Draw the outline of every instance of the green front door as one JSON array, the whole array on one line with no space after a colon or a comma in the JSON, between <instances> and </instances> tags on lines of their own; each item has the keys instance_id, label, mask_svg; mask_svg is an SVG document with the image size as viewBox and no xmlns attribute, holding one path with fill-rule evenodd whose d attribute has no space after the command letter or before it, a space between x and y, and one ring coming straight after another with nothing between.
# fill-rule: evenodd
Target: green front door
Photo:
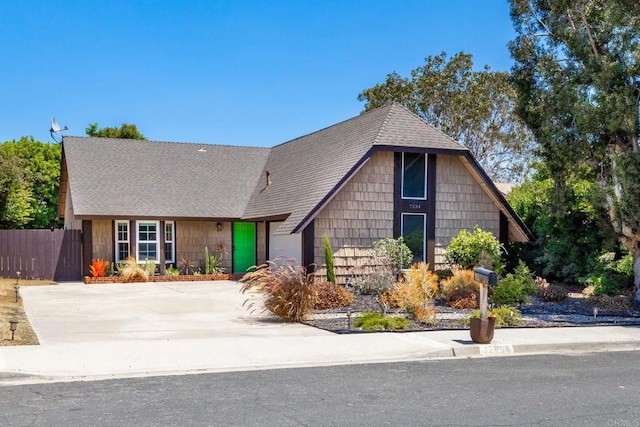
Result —
<instances>
[{"instance_id":1,"label":"green front door","mask_svg":"<svg viewBox=\"0 0 640 427\"><path fill-rule=\"evenodd\" d=\"M245 273L249 267L256 265L256 258L255 254L256 250L256 224L251 222L233 222L233 273Z\"/></svg>"}]
</instances>

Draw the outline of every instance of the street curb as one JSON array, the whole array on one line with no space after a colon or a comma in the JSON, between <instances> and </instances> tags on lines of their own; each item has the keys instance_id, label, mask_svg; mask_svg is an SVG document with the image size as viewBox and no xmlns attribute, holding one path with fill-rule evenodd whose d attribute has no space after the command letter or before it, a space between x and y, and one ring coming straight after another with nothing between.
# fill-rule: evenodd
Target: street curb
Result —
<instances>
[{"instance_id":1,"label":"street curb","mask_svg":"<svg viewBox=\"0 0 640 427\"><path fill-rule=\"evenodd\" d=\"M508 344L476 344L471 346L461 347L452 347L453 357L476 357L480 356L484 357L513 355L536 354L544 354L570 352L596 352L619 351L640 351L640 342L636 341L621 341L617 342L587 342L546 344L520 344L516 345Z\"/></svg>"}]
</instances>

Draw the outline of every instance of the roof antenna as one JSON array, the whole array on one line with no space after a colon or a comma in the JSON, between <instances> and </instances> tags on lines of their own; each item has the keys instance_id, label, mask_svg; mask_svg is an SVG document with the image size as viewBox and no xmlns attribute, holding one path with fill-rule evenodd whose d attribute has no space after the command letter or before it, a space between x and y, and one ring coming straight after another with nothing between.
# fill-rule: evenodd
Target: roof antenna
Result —
<instances>
[{"instance_id":1,"label":"roof antenna","mask_svg":"<svg viewBox=\"0 0 640 427\"><path fill-rule=\"evenodd\" d=\"M57 123L55 119L56 118L51 118L51 124L50 133L52 138L55 142L59 143L62 141L57 139L56 138L55 134L68 130L68 126L64 126L64 128L61 128Z\"/></svg>"}]
</instances>

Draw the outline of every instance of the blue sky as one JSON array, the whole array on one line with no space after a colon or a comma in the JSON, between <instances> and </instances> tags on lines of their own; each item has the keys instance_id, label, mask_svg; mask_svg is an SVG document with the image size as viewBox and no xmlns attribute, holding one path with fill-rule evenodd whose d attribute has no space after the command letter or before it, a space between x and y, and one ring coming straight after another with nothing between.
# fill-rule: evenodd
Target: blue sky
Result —
<instances>
[{"instance_id":1,"label":"blue sky","mask_svg":"<svg viewBox=\"0 0 640 427\"><path fill-rule=\"evenodd\" d=\"M51 116L70 129L64 134L83 136L88 123L98 122L100 127L134 123L145 136L154 140L261 146L272 146L325 127L359 114L364 106L356 97L362 90L383 81L388 73L395 71L406 76L411 70L423 64L425 56L463 51L473 54L477 69L487 64L494 70L508 70L512 63L506 44L514 37L507 0L424 0L258 1L32 0L0 1L0 112L0 142L31 134L40 141L51 141L48 130Z\"/></svg>"}]
</instances>

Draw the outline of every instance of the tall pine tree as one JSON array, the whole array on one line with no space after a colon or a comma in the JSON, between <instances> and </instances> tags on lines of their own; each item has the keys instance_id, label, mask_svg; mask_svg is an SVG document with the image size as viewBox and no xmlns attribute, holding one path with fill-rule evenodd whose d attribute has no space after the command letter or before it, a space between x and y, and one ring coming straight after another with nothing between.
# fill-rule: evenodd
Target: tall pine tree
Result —
<instances>
[{"instance_id":1,"label":"tall pine tree","mask_svg":"<svg viewBox=\"0 0 640 427\"><path fill-rule=\"evenodd\" d=\"M610 221L621 242L633 255L636 299L640 300L640 148L639 144L640 76L640 3L635 0L511 0L511 15L517 35L510 48L514 60L513 79L518 95L517 112L532 131L540 146L540 153L555 181L558 210L564 209L563 197L567 189L565 183L575 169L588 164L592 179L602 191L602 202L607 210Z\"/></svg>"}]
</instances>

